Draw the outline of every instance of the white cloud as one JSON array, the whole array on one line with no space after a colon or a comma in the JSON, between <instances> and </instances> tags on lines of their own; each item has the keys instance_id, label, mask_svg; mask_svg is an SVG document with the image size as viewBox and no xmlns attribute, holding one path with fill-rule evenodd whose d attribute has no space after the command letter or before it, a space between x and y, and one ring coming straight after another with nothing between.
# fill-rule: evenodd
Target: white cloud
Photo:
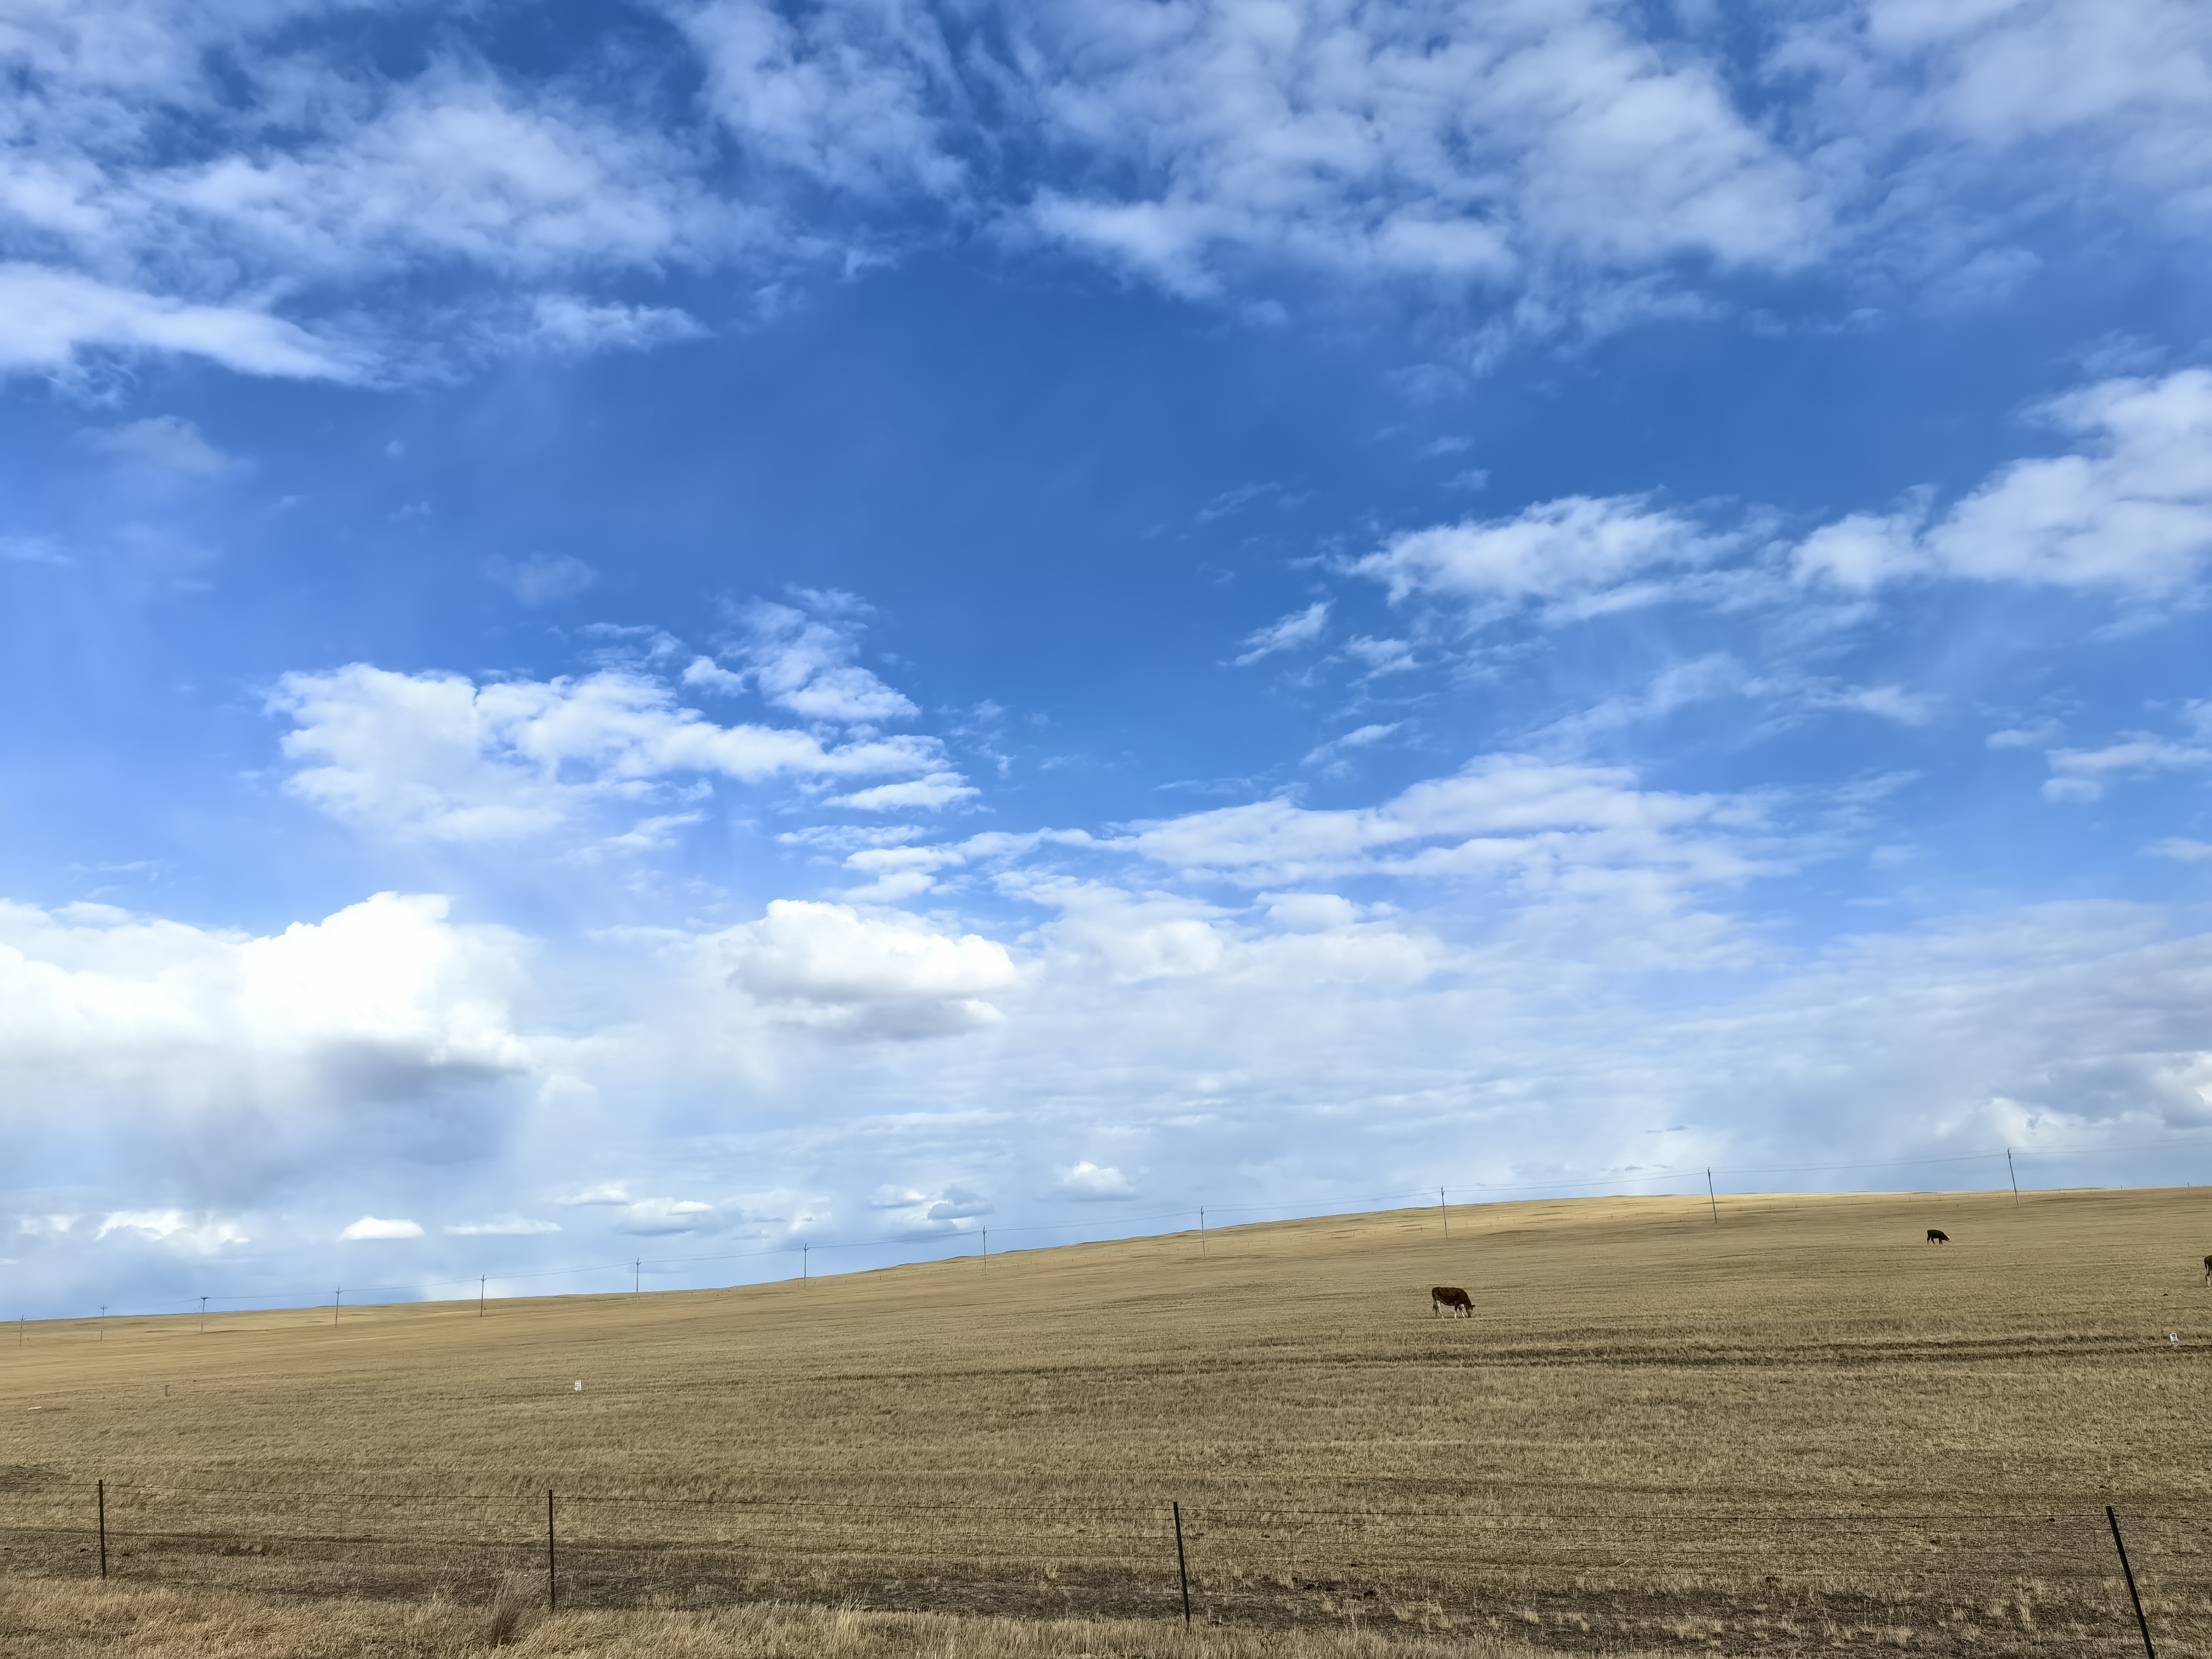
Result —
<instances>
[{"instance_id":1,"label":"white cloud","mask_svg":"<svg viewBox=\"0 0 2212 1659\"><path fill-rule=\"evenodd\" d=\"M448 1237L527 1237L560 1232L560 1226L553 1222L512 1216L483 1221L449 1224L441 1231Z\"/></svg>"},{"instance_id":2,"label":"white cloud","mask_svg":"<svg viewBox=\"0 0 2212 1659\"><path fill-rule=\"evenodd\" d=\"M677 702L667 685L642 674L608 671L575 680L495 682L480 686L452 674L408 675L358 664L325 672L286 674L269 702L295 722L282 745L296 767L284 786L295 796L340 819L398 838L468 842L538 836L576 820L597 805L648 799L659 782L684 774L720 775L744 781L939 773L943 764L936 740L907 736L860 739L830 747L807 732L751 725L721 726Z\"/></svg>"},{"instance_id":3,"label":"white cloud","mask_svg":"<svg viewBox=\"0 0 2212 1659\"><path fill-rule=\"evenodd\" d=\"M1054 1190L1060 1197L1087 1201L1120 1200L1137 1197L1136 1188L1117 1168L1098 1165L1085 1159L1066 1170Z\"/></svg>"},{"instance_id":4,"label":"white cloud","mask_svg":"<svg viewBox=\"0 0 2212 1659\"><path fill-rule=\"evenodd\" d=\"M52 912L0 903L0 1069L50 1065L58 1055L83 1056L88 1076L175 1064L175 1086L188 1097L208 1085L208 1064L267 1070L254 1095L304 1083L286 1060L338 1065L331 1083L343 1085L346 1054L374 1051L423 1079L447 1068L466 1075L515 1072L531 1066L530 1048L513 1027L507 1003L520 979L514 940L495 930L455 927L444 898L380 894L315 923L295 923L279 934L258 938L215 933L99 906L78 905ZM329 1085L301 1092L303 1100L323 1095Z\"/></svg>"},{"instance_id":5,"label":"white cloud","mask_svg":"<svg viewBox=\"0 0 2212 1659\"><path fill-rule=\"evenodd\" d=\"M1643 791L1623 769L1549 763L1529 757L1495 756L1481 758L1454 776L1425 781L1375 807L1315 811L1278 799L1142 825L1118 844L1163 864L1262 885L1362 872L1418 876L1510 878L1532 889L1601 891L1626 880L1668 886L1741 881L1761 866L1750 845L1763 830L1763 811L1753 800Z\"/></svg>"},{"instance_id":6,"label":"white cloud","mask_svg":"<svg viewBox=\"0 0 2212 1659\"><path fill-rule=\"evenodd\" d=\"M1853 710L1903 725L1916 726L1927 725L1934 719L1938 706L1933 698L1890 684L1867 687L1813 690L1808 699L1814 707Z\"/></svg>"},{"instance_id":7,"label":"white cloud","mask_svg":"<svg viewBox=\"0 0 2212 1659\"><path fill-rule=\"evenodd\" d=\"M1861 0L1812 9L1794 31L1778 65L1817 75L1828 129L1854 139L1881 181L1913 199L1941 194L1963 205L1976 197L2087 209L2132 199L2186 230L2212 222L2212 25L2190 0L1990 0L1988 3L1948 4L1941 0Z\"/></svg>"},{"instance_id":8,"label":"white cloud","mask_svg":"<svg viewBox=\"0 0 2212 1659\"><path fill-rule=\"evenodd\" d=\"M898 3L829 3L787 11L761 0L670 0L665 8L691 40L707 70L707 105L753 157L826 186L868 197L909 190L944 196L960 186L966 169L949 150L939 115L939 84L951 76L951 54L927 8Z\"/></svg>"},{"instance_id":9,"label":"white cloud","mask_svg":"<svg viewBox=\"0 0 2212 1659\"><path fill-rule=\"evenodd\" d=\"M1316 747L1305 756L1302 763L1307 765L1340 763L1345 751L1370 747L1383 741L1401 729L1401 721L1364 725Z\"/></svg>"},{"instance_id":10,"label":"white cloud","mask_svg":"<svg viewBox=\"0 0 2212 1659\"><path fill-rule=\"evenodd\" d=\"M240 1222L204 1212L189 1212L176 1209L114 1212L106 1216L94 1235L95 1240L106 1238L111 1233L129 1233L174 1249L198 1255L211 1255L227 1247L252 1242Z\"/></svg>"},{"instance_id":11,"label":"white cloud","mask_svg":"<svg viewBox=\"0 0 2212 1659\"><path fill-rule=\"evenodd\" d=\"M575 598L598 583L600 574L590 565L574 556L536 554L520 560L495 558L486 562L486 574L524 605L533 608Z\"/></svg>"},{"instance_id":12,"label":"white cloud","mask_svg":"<svg viewBox=\"0 0 2212 1659\"><path fill-rule=\"evenodd\" d=\"M933 811L977 795L981 792L966 783L959 774L947 771L933 773L920 779L875 786L831 799L834 804L864 811L884 811L914 810Z\"/></svg>"},{"instance_id":13,"label":"white cloud","mask_svg":"<svg viewBox=\"0 0 2212 1659\"><path fill-rule=\"evenodd\" d=\"M1325 629L1332 604L1323 599L1253 633L1243 641L1245 648L1235 659L1236 665L1245 666L1276 653L1310 644L1319 639Z\"/></svg>"},{"instance_id":14,"label":"white cloud","mask_svg":"<svg viewBox=\"0 0 2212 1659\"><path fill-rule=\"evenodd\" d=\"M344 1228L338 1235L339 1239L347 1241L413 1239L424 1237L424 1231L420 1224L410 1219L385 1218L366 1214Z\"/></svg>"},{"instance_id":15,"label":"white cloud","mask_svg":"<svg viewBox=\"0 0 2212 1659\"><path fill-rule=\"evenodd\" d=\"M209 442L192 422L173 415L145 418L94 434L91 441L101 450L132 464L152 470L204 477L220 476L235 465L233 459Z\"/></svg>"},{"instance_id":16,"label":"white cloud","mask_svg":"<svg viewBox=\"0 0 2212 1659\"><path fill-rule=\"evenodd\" d=\"M2153 843L2147 850L2155 855L2183 862L2202 862L2212 860L2212 842L2181 837L2169 837Z\"/></svg>"},{"instance_id":17,"label":"white cloud","mask_svg":"<svg viewBox=\"0 0 2212 1659\"><path fill-rule=\"evenodd\" d=\"M988 1200L957 1185L945 1188L942 1196L928 1205L924 1212L924 1219L933 1222L946 1222L980 1218L992 1213L994 1206Z\"/></svg>"},{"instance_id":18,"label":"white cloud","mask_svg":"<svg viewBox=\"0 0 2212 1659\"><path fill-rule=\"evenodd\" d=\"M1018 69L1046 140L1071 161L1063 181L1037 191L1029 217L1037 233L1187 295L1211 294L1250 264L1290 264L1362 280L1413 281L1448 288L1558 289L1577 278L1692 260L1769 270L1796 267L1826 238L1819 184L1737 112L1719 75L1691 53L1661 52L1634 37L1613 13L1585 3L1367 6L1336 0L1292 9L1104 3L1030 7L1014 22Z\"/></svg>"},{"instance_id":19,"label":"white cloud","mask_svg":"<svg viewBox=\"0 0 2212 1659\"><path fill-rule=\"evenodd\" d=\"M1711 534L1676 513L1652 507L1645 498L1570 496L1533 505L1510 519L1467 521L1398 534L1350 567L1355 573L1385 584L1394 602L1419 593L1507 605L1533 600L1559 600L1609 592L1618 603L1664 597L1667 589L1654 583L1639 591L1624 586L1632 579L1711 564L1738 544L1735 538Z\"/></svg>"},{"instance_id":20,"label":"white cloud","mask_svg":"<svg viewBox=\"0 0 2212 1659\"><path fill-rule=\"evenodd\" d=\"M88 350L131 356L162 352L198 356L242 374L299 379L356 380L364 373L362 358L355 350L319 339L291 323L246 307L195 302L129 288L62 269L15 261L0 263L0 373L20 370L56 373L68 370Z\"/></svg>"},{"instance_id":21,"label":"white cloud","mask_svg":"<svg viewBox=\"0 0 2212 1659\"><path fill-rule=\"evenodd\" d=\"M2010 463L1931 524L1919 508L1887 516L1858 514L1814 532L1796 550L1798 574L1859 592L1910 576L1933 576L2108 590L2152 597L2172 592L2198 576L2212 550L2212 372L2189 368L2160 380L2124 379L2103 381L2043 405L2041 418L2081 441L2074 453Z\"/></svg>"},{"instance_id":22,"label":"white cloud","mask_svg":"<svg viewBox=\"0 0 2212 1659\"><path fill-rule=\"evenodd\" d=\"M714 233L709 209L681 156L654 132L612 122L542 91L524 95L485 76L443 65L389 89L380 108L292 151L233 151L208 162L139 177L137 188L184 218L293 271L355 277L414 260L458 260L528 277L575 270L655 264Z\"/></svg>"},{"instance_id":23,"label":"white cloud","mask_svg":"<svg viewBox=\"0 0 2212 1659\"><path fill-rule=\"evenodd\" d=\"M822 620L787 605L760 602L746 611L746 638L738 652L764 699L805 719L868 725L912 718L918 711L911 701L851 660L858 650L854 624Z\"/></svg>"},{"instance_id":24,"label":"white cloud","mask_svg":"<svg viewBox=\"0 0 2212 1659\"><path fill-rule=\"evenodd\" d=\"M2055 801L2088 801L2099 799L2113 779L2142 778L2164 771L2195 769L2212 763L2212 750L2146 735L2139 735L2097 750L2053 749L2046 756L2052 775L2042 787L2045 799Z\"/></svg>"},{"instance_id":25,"label":"white cloud","mask_svg":"<svg viewBox=\"0 0 2212 1659\"><path fill-rule=\"evenodd\" d=\"M532 299L526 338L530 343L578 356L613 349L641 350L703 337L708 331L688 313L676 308L592 301L572 295L541 295Z\"/></svg>"},{"instance_id":26,"label":"white cloud","mask_svg":"<svg viewBox=\"0 0 2212 1659\"><path fill-rule=\"evenodd\" d=\"M682 1200L671 1198L641 1199L625 1206L612 1224L615 1231L641 1236L656 1236L709 1231L718 1220L715 1205L698 1200Z\"/></svg>"},{"instance_id":27,"label":"white cloud","mask_svg":"<svg viewBox=\"0 0 2212 1659\"><path fill-rule=\"evenodd\" d=\"M1353 925L1360 919L1360 908L1340 896L1328 893L1302 892L1260 896L1267 907L1268 918L1278 927L1296 933L1321 932Z\"/></svg>"},{"instance_id":28,"label":"white cloud","mask_svg":"<svg viewBox=\"0 0 2212 1659\"><path fill-rule=\"evenodd\" d=\"M933 1036L994 1023L1002 1016L989 998L1014 989L1020 975L1005 947L974 933L951 937L900 915L868 916L849 906L777 899L760 921L728 930L714 939L731 981L754 997L824 1031L866 1036Z\"/></svg>"}]
</instances>

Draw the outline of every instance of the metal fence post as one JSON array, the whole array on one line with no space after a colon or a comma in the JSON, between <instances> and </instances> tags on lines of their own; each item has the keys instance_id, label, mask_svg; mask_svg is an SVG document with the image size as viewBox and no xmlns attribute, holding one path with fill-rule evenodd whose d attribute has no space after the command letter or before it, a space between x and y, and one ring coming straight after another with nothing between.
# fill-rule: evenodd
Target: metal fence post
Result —
<instances>
[{"instance_id":1,"label":"metal fence post","mask_svg":"<svg viewBox=\"0 0 2212 1659\"><path fill-rule=\"evenodd\" d=\"M2106 1505L2106 1511L2121 1562L2148 1659L2156 1658L2147 1622L2113 1509L2111 1505Z\"/></svg>"},{"instance_id":2,"label":"metal fence post","mask_svg":"<svg viewBox=\"0 0 2212 1659\"><path fill-rule=\"evenodd\" d=\"M551 1612L557 1609L557 1602L554 1491L549 1487L547 1493L546 1516L547 1519L548 1610Z\"/></svg>"},{"instance_id":3,"label":"metal fence post","mask_svg":"<svg viewBox=\"0 0 2212 1659\"><path fill-rule=\"evenodd\" d=\"M1187 1631L1191 1626L1191 1611L1186 1559L1181 1520L1179 1500L1172 1504L1183 1612Z\"/></svg>"},{"instance_id":4,"label":"metal fence post","mask_svg":"<svg viewBox=\"0 0 2212 1659\"><path fill-rule=\"evenodd\" d=\"M104 1499L104 1479L96 1482L96 1500L98 1515L100 1576L104 1582L107 1577L107 1556Z\"/></svg>"}]
</instances>

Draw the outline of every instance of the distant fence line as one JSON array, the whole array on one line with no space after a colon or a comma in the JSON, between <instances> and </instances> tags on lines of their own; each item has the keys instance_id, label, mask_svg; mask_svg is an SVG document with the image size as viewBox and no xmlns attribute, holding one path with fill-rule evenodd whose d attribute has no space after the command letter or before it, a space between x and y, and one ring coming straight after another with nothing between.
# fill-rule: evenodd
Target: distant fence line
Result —
<instances>
[{"instance_id":1,"label":"distant fence line","mask_svg":"<svg viewBox=\"0 0 2212 1659\"><path fill-rule=\"evenodd\" d=\"M1091 1221L1014 1224L892 1237L792 1240L757 1249L633 1258L568 1267L530 1269L447 1279L334 1290L326 1305L320 1290L195 1294L155 1304L103 1307L98 1315L48 1316L32 1322L82 1322L99 1317L149 1317L193 1312L194 1304L232 1304L216 1311L248 1311L247 1304L271 1304L300 1308L339 1304L343 1295L462 1300L471 1288L485 1297L493 1285L609 1274L640 1275L645 1265L659 1268L797 1256L802 1278L808 1277L811 1254L864 1249L894 1251L933 1246L987 1257L991 1231L1006 1236L1101 1231L1150 1221L1182 1221L1203 1239L1215 1217L1322 1219L1368 1213L1378 1206L1447 1208L1454 1194L1461 1208L1507 1200L1508 1194L1581 1194L1586 1196L1694 1197L1694 1191L1654 1193L1627 1190L1683 1181L1708 1186L1723 1178L1988 1164L2012 1170L2020 1164L2133 1152L2212 1148L2212 1134L2120 1146L2002 1150L1925 1158L1796 1165L1673 1168L1583 1180L1502 1184L1443 1184L1424 1189L1273 1204L1229 1206L1190 1205ZM1108 1242L1170 1236L1121 1232ZM442 1298L430 1297L433 1291L460 1293Z\"/></svg>"},{"instance_id":2,"label":"distant fence line","mask_svg":"<svg viewBox=\"0 0 2212 1659\"><path fill-rule=\"evenodd\" d=\"M18 1573L29 1556L36 1576L199 1581L210 1559L253 1556L265 1589L272 1555L320 1575L305 1593L336 1594L365 1581L388 1593L468 1577L454 1552L471 1553L479 1581L542 1571L549 1604L639 1606L675 1585L744 1594L748 1564L825 1561L895 1575L917 1565L964 1568L975 1585L1006 1584L990 1575L1091 1571L1092 1587L1111 1581L1175 1613L1175 1594L1235 1592L1249 1568L1294 1561L1303 1589L1445 1582L1439 1575L1691 1571L1835 1600L1896 1601L1895 1580L1954 1598L2031 1584L2041 1597L2149 1628L2136 1583L2162 1607L2184 1606L2201 1622L2212 1568L2195 1545L2208 1516L2165 1508L2112 1510L1551 1507L1516 1492L1478 1504L1413 1498L1391 1508L1275 1502L1255 1491L1181 1502L787 1497L732 1491L613 1492L519 1484L505 1491L179 1485L161 1480L70 1480L21 1472L0 1491L0 1546ZM278 1514L245 1517L220 1500L240 1498ZM2159 1537L2179 1541L2179 1553L2145 1553ZM2132 1566L2120 1532L2124 1520L2137 1540ZM375 1552L412 1551L424 1559L376 1559ZM1607 1558L1626 1548L1634 1568Z\"/></svg>"}]
</instances>

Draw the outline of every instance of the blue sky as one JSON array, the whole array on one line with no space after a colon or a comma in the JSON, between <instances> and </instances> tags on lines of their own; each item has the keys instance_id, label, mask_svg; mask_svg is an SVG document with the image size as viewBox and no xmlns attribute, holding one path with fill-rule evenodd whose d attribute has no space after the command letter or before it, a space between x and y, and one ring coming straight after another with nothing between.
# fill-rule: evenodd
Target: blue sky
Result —
<instances>
[{"instance_id":1,"label":"blue sky","mask_svg":"<svg viewBox=\"0 0 2212 1659\"><path fill-rule=\"evenodd\" d=\"M2197 1179L2212 1120L2212 690L2203 669L2212 527L2212 19L2181 0L1704 3L761 3L179 6L18 6L0 25L0 979L1 1259L27 1314L493 1277L510 1291L600 1284L524 1275L644 1255L663 1285L781 1276L802 1242L842 1266L1173 1224L1418 1193L1690 1189L1710 1164L1736 1188L1994 1185L2009 1145L2033 1184Z\"/></svg>"}]
</instances>

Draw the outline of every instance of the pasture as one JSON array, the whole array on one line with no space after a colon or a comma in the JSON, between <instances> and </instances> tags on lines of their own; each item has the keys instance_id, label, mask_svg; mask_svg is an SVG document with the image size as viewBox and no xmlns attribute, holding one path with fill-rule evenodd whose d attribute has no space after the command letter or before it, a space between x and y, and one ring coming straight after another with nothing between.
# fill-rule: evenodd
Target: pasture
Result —
<instances>
[{"instance_id":1,"label":"pasture","mask_svg":"<svg viewBox=\"0 0 2212 1659\"><path fill-rule=\"evenodd\" d=\"M1448 1243L1431 1209L1212 1231L1046 1250L721 1291L348 1310L153 1319L36 1325L0 1366L0 1635L94 1620L220 1595L289 1619L322 1596L353 1610L533 1605L544 1591L546 1489L556 1492L561 1615L532 1633L524 1650L623 1652L621 1620L730 1621L767 1602L900 1616L857 1631L969 1630L930 1649L987 1654L1013 1629L1155 1632L1147 1652L1207 1639L1319 1653L1336 1644L1666 1651L2141 1652L2103 1506L2117 1508L2162 1656L2212 1649L2211 1189L1726 1199L1610 1199L1455 1208ZM94 1480L107 1481L111 1584L90 1586ZM1170 1502L1182 1504L1197 1637L1183 1638ZM1436 1317L1433 1285L1466 1286L1474 1317ZM1097 1633L1034 1651L1135 1651Z\"/></svg>"}]
</instances>

